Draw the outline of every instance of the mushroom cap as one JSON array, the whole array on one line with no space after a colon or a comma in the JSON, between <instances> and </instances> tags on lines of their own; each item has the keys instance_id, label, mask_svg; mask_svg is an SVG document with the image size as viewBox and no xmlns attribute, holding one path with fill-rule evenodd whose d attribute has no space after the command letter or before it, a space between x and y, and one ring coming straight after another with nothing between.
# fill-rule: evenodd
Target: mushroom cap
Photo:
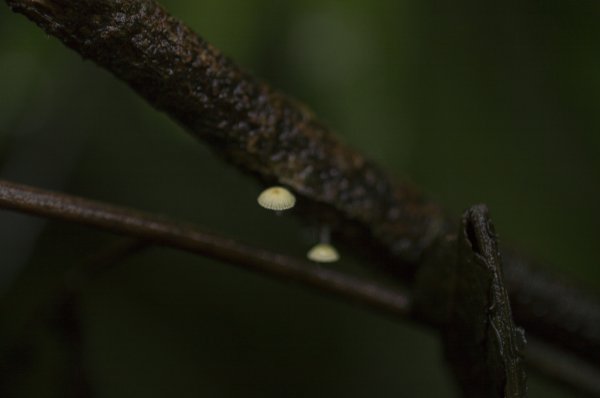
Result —
<instances>
[{"instance_id":1,"label":"mushroom cap","mask_svg":"<svg viewBox=\"0 0 600 398\"><path fill-rule=\"evenodd\" d=\"M267 209L276 211L280 211L289 209L294 207L296 200L295 196L287 189L283 187L279 186L274 186L265 190L258 196L257 201L259 205Z\"/></svg>"},{"instance_id":2,"label":"mushroom cap","mask_svg":"<svg viewBox=\"0 0 600 398\"><path fill-rule=\"evenodd\" d=\"M340 256L336 249L332 245L325 243L319 243L309 250L307 254L307 258L313 261L318 262L326 263L335 262L339 260Z\"/></svg>"}]
</instances>

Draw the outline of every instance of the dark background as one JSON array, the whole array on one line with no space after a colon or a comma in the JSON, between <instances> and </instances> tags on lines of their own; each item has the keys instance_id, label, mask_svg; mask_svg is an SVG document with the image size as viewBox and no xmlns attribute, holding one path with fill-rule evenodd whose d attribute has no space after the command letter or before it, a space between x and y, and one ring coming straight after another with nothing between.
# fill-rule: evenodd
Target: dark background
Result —
<instances>
[{"instance_id":1,"label":"dark background","mask_svg":"<svg viewBox=\"0 0 600 398\"><path fill-rule=\"evenodd\" d=\"M524 1L511 4L462 0L447 3L428 0L388 1L162 0L164 6L248 70L308 104L344 139L402 179L410 179L457 217L470 203L488 203L503 243L520 246L572 280L594 290L600 288L600 271L597 266L600 216L600 50L600 2ZM393 321L293 285L270 280L225 265L168 249L153 248L124 260L89 284L81 300L82 339L77 362L67 352L70 343L52 321L54 290L67 270L85 264L119 238L80 227L0 211L0 336L4 342L0 356L0 392L15 397L62 397L77 377L68 373L79 360L97 397L245 397L249 396L380 397L455 396L453 383L443 364L436 335L419 326ZM117 79L61 45L2 3L0 9L0 177L168 215L276 251L302 257L316 234L292 216L276 217L254 204L261 187L222 162L163 115L156 112ZM567 397L571 394L531 374L530 397ZM362 274L371 272L342 252L343 260L332 268Z\"/></svg>"}]
</instances>

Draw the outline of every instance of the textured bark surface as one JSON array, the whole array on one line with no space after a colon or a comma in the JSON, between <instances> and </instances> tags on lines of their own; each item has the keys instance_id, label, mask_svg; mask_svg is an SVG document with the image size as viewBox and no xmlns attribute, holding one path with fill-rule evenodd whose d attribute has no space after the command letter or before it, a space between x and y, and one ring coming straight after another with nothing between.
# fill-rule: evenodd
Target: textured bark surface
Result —
<instances>
[{"instance_id":1,"label":"textured bark surface","mask_svg":"<svg viewBox=\"0 0 600 398\"><path fill-rule=\"evenodd\" d=\"M246 172L252 173L266 183L279 183L290 187L305 200L299 200L307 206L319 205L318 217L332 224L334 230L375 238L378 244L383 243L396 257L413 264L439 231L439 208L424 200L419 193L405 185L392 184L387 175L357 152L347 147L318 122L309 109L244 72L220 52L162 9L156 2L149 0L124 1L102 0L83 0L75 2L63 0L7 1L14 10L25 14L49 33L60 38L68 46L107 69L126 82L155 107L167 113L195 135L211 145L216 152Z\"/></svg>"},{"instance_id":2,"label":"textured bark surface","mask_svg":"<svg viewBox=\"0 0 600 398\"><path fill-rule=\"evenodd\" d=\"M246 73L152 0L6 0L12 9L23 14L83 56L102 66L127 83L151 104L166 113L232 163L266 183L276 182L289 186L299 195L300 215L329 223L335 233L362 253L370 254L396 273L410 278L425 257L454 258L455 247L447 242L447 235L453 234L440 208L425 199L409 185L397 183L359 153L340 142L317 120L309 109ZM547 339L577 352L600 364L600 306L598 302L539 274L516 256L506 256L507 283L517 323ZM558 293L568 305L564 311L539 311L535 308L556 308ZM433 314L430 305L420 316L435 324L442 314Z\"/></svg>"},{"instance_id":3,"label":"textured bark surface","mask_svg":"<svg viewBox=\"0 0 600 398\"><path fill-rule=\"evenodd\" d=\"M458 252L456 264L452 269L450 280L451 289L447 324L443 331L446 355L455 374L465 397L516 398L525 397L527 392L525 373L523 367L522 352L526 346L523 331L514 326L508 294L505 288L500 255L493 226L485 206L472 206L463 216L457 243Z\"/></svg>"}]
</instances>

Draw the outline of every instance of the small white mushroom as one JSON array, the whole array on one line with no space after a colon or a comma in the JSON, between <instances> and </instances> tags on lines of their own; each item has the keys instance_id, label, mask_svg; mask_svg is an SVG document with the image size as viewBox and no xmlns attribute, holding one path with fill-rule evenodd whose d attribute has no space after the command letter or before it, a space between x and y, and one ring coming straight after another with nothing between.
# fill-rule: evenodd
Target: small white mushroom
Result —
<instances>
[{"instance_id":1,"label":"small white mushroom","mask_svg":"<svg viewBox=\"0 0 600 398\"><path fill-rule=\"evenodd\" d=\"M340 256L336 249L330 244L326 243L319 243L309 250L307 254L307 258L311 260L316 262L327 263L335 262L339 260Z\"/></svg>"},{"instance_id":2,"label":"small white mushroom","mask_svg":"<svg viewBox=\"0 0 600 398\"><path fill-rule=\"evenodd\" d=\"M259 205L267 209L277 211L277 212L289 209L294 207L296 200L295 196L287 189L283 187L279 186L274 186L265 190L258 196L257 201Z\"/></svg>"}]
</instances>

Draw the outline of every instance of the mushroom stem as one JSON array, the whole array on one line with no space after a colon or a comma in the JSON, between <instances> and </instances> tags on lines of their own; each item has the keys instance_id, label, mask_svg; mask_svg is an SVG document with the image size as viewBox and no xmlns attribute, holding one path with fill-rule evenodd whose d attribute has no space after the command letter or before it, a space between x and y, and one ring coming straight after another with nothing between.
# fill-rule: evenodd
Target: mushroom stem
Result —
<instances>
[{"instance_id":1,"label":"mushroom stem","mask_svg":"<svg viewBox=\"0 0 600 398\"><path fill-rule=\"evenodd\" d=\"M320 229L319 235L319 239L320 243L329 244L330 244L331 238L331 231L329 226L327 225L322 225Z\"/></svg>"}]
</instances>

